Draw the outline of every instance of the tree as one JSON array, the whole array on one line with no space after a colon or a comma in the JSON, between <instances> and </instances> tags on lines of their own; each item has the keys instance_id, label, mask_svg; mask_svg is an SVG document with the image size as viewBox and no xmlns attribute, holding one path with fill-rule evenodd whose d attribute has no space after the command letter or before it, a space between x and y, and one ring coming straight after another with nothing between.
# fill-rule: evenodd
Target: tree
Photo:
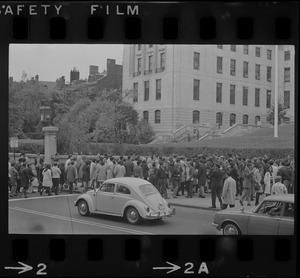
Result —
<instances>
[{"instance_id":1,"label":"tree","mask_svg":"<svg viewBox=\"0 0 300 278\"><path fill-rule=\"evenodd\" d=\"M139 142L143 144L147 144L154 140L154 136L155 138L155 133L153 129L150 124L146 121L144 120L142 120L138 122L137 127L137 137Z\"/></svg>"},{"instance_id":2,"label":"tree","mask_svg":"<svg viewBox=\"0 0 300 278\"><path fill-rule=\"evenodd\" d=\"M278 124L281 124L286 114L286 109L287 109L284 105L282 97L279 99L278 106ZM267 118L267 122L272 123L270 124L274 125L274 120L275 108L275 104L273 103L269 111L268 110Z\"/></svg>"}]
</instances>

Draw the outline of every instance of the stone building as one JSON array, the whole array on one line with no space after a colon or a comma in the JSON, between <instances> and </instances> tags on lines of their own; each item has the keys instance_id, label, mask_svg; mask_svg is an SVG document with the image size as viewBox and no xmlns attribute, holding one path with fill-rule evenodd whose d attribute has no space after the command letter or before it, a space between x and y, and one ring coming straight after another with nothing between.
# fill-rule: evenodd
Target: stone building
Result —
<instances>
[{"instance_id":1,"label":"stone building","mask_svg":"<svg viewBox=\"0 0 300 278\"><path fill-rule=\"evenodd\" d=\"M168 135L185 125L218 125L222 128L228 128L236 123L252 125L266 125L266 117L274 99L274 83L275 47L266 45L149 45L124 45L123 60L123 91L132 90L131 100L140 116L151 124L157 134ZM294 48L290 46L281 46L279 50L279 94L288 106L287 116L292 122L294 119Z\"/></svg>"}]
</instances>

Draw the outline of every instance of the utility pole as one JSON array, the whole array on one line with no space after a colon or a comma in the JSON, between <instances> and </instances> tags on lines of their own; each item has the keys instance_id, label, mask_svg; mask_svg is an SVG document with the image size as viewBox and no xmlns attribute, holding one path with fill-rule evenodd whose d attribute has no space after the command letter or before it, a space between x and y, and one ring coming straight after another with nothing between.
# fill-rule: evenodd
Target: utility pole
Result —
<instances>
[{"instance_id":1,"label":"utility pole","mask_svg":"<svg viewBox=\"0 0 300 278\"><path fill-rule=\"evenodd\" d=\"M278 136L278 45L275 45L275 80L274 97L274 138L277 138Z\"/></svg>"}]
</instances>

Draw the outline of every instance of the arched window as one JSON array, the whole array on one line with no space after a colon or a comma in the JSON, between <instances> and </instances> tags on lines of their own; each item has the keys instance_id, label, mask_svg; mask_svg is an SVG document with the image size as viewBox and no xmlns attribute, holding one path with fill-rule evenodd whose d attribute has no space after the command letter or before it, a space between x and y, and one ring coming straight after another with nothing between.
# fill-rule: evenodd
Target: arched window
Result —
<instances>
[{"instance_id":1,"label":"arched window","mask_svg":"<svg viewBox=\"0 0 300 278\"><path fill-rule=\"evenodd\" d=\"M248 124L249 116L247 115L243 115L243 124Z\"/></svg>"},{"instance_id":2,"label":"arched window","mask_svg":"<svg viewBox=\"0 0 300 278\"><path fill-rule=\"evenodd\" d=\"M230 126L234 125L236 122L236 114L232 113L230 115Z\"/></svg>"},{"instance_id":3,"label":"arched window","mask_svg":"<svg viewBox=\"0 0 300 278\"><path fill-rule=\"evenodd\" d=\"M143 111L143 120L146 120L144 121L149 122L149 111Z\"/></svg>"},{"instance_id":4,"label":"arched window","mask_svg":"<svg viewBox=\"0 0 300 278\"><path fill-rule=\"evenodd\" d=\"M155 124L159 124L161 121L161 111L160 110L156 110L155 113Z\"/></svg>"},{"instance_id":5,"label":"arched window","mask_svg":"<svg viewBox=\"0 0 300 278\"><path fill-rule=\"evenodd\" d=\"M221 112L217 112L216 115L216 123L219 125L217 126L222 126L222 121L223 113Z\"/></svg>"},{"instance_id":6,"label":"arched window","mask_svg":"<svg viewBox=\"0 0 300 278\"><path fill-rule=\"evenodd\" d=\"M260 120L260 116L255 116L255 125L261 125Z\"/></svg>"},{"instance_id":7,"label":"arched window","mask_svg":"<svg viewBox=\"0 0 300 278\"><path fill-rule=\"evenodd\" d=\"M200 122L200 112L196 110L193 111L193 116L192 123L195 124Z\"/></svg>"}]
</instances>

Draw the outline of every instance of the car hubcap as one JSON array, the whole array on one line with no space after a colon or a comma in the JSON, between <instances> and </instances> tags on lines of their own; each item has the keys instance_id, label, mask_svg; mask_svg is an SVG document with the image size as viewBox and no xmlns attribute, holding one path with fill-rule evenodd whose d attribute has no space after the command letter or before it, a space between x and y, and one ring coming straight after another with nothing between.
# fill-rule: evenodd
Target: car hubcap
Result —
<instances>
[{"instance_id":1,"label":"car hubcap","mask_svg":"<svg viewBox=\"0 0 300 278\"><path fill-rule=\"evenodd\" d=\"M225 228L225 235L238 235L238 231L236 227L232 225L227 225Z\"/></svg>"},{"instance_id":2,"label":"car hubcap","mask_svg":"<svg viewBox=\"0 0 300 278\"><path fill-rule=\"evenodd\" d=\"M80 210L84 213L85 213L87 208L86 209L86 204L85 203L81 203L80 208Z\"/></svg>"},{"instance_id":3,"label":"car hubcap","mask_svg":"<svg viewBox=\"0 0 300 278\"><path fill-rule=\"evenodd\" d=\"M137 214L134 210L130 210L129 213L129 218L134 221L137 219Z\"/></svg>"}]
</instances>

